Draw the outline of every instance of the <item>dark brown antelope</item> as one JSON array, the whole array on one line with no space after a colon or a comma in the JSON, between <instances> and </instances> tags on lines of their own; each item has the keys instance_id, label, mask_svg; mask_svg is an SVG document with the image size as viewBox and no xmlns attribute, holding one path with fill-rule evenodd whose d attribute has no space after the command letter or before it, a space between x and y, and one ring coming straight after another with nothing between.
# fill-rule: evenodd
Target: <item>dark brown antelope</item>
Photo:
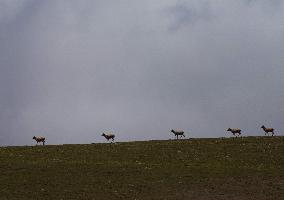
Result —
<instances>
[{"instance_id":1,"label":"dark brown antelope","mask_svg":"<svg viewBox=\"0 0 284 200\"><path fill-rule=\"evenodd\" d=\"M274 129L272 128L267 128L263 125L260 127L265 131L265 135L269 135L269 133L273 134L270 136L274 136Z\"/></svg>"},{"instance_id":2,"label":"dark brown antelope","mask_svg":"<svg viewBox=\"0 0 284 200\"><path fill-rule=\"evenodd\" d=\"M226 130L232 132L233 135L237 137L241 135L241 129L235 128L233 129L229 128ZM239 135L236 135L237 134Z\"/></svg>"},{"instance_id":3,"label":"dark brown antelope","mask_svg":"<svg viewBox=\"0 0 284 200\"><path fill-rule=\"evenodd\" d=\"M33 138L37 143L37 144L41 142L42 142L43 145L45 145L45 138L43 137L38 137L34 136Z\"/></svg>"},{"instance_id":4,"label":"dark brown antelope","mask_svg":"<svg viewBox=\"0 0 284 200\"><path fill-rule=\"evenodd\" d=\"M110 134L101 133L103 134L100 136L103 136L109 141L111 138L113 142L114 141L115 135L113 134L108 133Z\"/></svg>"},{"instance_id":5,"label":"dark brown antelope","mask_svg":"<svg viewBox=\"0 0 284 200\"><path fill-rule=\"evenodd\" d=\"M185 137L184 132L185 131L179 130L173 130L172 128L171 132L174 133L175 137L176 135L177 141L179 139L178 136L180 136L183 137L181 136Z\"/></svg>"}]
</instances>

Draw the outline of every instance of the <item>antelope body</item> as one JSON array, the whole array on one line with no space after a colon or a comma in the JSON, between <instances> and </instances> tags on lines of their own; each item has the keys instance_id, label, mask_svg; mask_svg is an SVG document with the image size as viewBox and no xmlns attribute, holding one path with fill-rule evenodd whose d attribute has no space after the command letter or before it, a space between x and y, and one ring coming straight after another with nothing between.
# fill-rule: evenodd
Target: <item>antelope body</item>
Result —
<instances>
[{"instance_id":1,"label":"antelope body","mask_svg":"<svg viewBox=\"0 0 284 200\"><path fill-rule=\"evenodd\" d=\"M185 131L179 130L173 130L172 128L171 132L177 137L178 140L178 136L182 136L185 137L184 132Z\"/></svg>"},{"instance_id":2,"label":"antelope body","mask_svg":"<svg viewBox=\"0 0 284 200\"><path fill-rule=\"evenodd\" d=\"M41 142L42 142L43 145L45 145L45 137L38 137L34 136L33 138L37 143L37 144Z\"/></svg>"},{"instance_id":3,"label":"antelope body","mask_svg":"<svg viewBox=\"0 0 284 200\"><path fill-rule=\"evenodd\" d=\"M273 134L270 136L274 136L274 129L272 128L267 128L263 125L260 127L265 131L265 135L269 135L269 133Z\"/></svg>"},{"instance_id":4,"label":"antelope body","mask_svg":"<svg viewBox=\"0 0 284 200\"><path fill-rule=\"evenodd\" d=\"M236 137L241 135L241 129L237 128L235 128L233 129L229 128L226 130L232 132L234 136L237 136ZM237 133L239 135L236 135Z\"/></svg>"},{"instance_id":5,"label":"antelope body","mask_svg":"<svg viewBox=\"0 0 284 200\"><path fill-rule=\"evenodd\" d=\"M113 134L108 134L102 133L101 137L102 136L103 136L109 141L111 138L113 142L114 141L115 135Z\"/></svg>"}]
</instances>

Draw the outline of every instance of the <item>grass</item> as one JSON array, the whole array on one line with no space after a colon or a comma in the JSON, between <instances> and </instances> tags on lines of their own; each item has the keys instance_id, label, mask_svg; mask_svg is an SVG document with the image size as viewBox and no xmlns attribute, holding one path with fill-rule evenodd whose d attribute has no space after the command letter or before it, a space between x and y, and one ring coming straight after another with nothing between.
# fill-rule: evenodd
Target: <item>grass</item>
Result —
<instances>
[{"instance_id":1,"label":"grass","mask_svg":"<svg viewBox=\"0 0 284 200\"><path fill-rule=\"evenodd\" d=\"M33 199L94 199L98 200L127 199L145 200L152 199L167 199L171 200L188 199L204 200L211 199L229 199L233 200L252 199L260 200L264 199L279 200L284 199L284 137L247 137L239 138L200 139L157 141L131 142L108 144L66 145L52 146L0 147L0 200Z\"/></svg>"}]
</instances>

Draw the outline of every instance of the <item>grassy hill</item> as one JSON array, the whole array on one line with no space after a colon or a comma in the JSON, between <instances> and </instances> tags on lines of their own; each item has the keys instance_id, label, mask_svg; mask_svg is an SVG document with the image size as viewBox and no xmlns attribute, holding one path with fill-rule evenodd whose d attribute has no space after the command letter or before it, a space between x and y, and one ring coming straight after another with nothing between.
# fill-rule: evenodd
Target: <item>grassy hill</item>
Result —
<instances>
[{"instance_id":1,"label":"grassy hill","mask_svg":"<svg viewBox=\"0 0 284 200\"><path fill-rule=\"evenodd\" d=\"M216 199L228 199L232 200L253 199L260 200L264 199L279 200L284 199L284 137L247 137L243 138L200 139L134 142L106 144L71 145L51 146L15 147L0 147L0 200L29 199L95 199L99 200L126 199L146 200L151 199L169 199L173 200L184 199L195 199L199 200Z\"/></svg>"}]
</instances>

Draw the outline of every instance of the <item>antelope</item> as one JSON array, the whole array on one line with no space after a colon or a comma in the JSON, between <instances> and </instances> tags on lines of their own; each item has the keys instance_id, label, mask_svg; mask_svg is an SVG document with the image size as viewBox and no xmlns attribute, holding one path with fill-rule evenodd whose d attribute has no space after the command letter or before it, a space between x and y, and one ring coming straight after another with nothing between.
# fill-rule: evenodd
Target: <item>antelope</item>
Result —
<instances>
[{"instance_id":1,"label":"antelope","mask_svg":"<svg viewBox=\"0 0 284 200\"><path fill-rule=\"evenodd\" d=\"M179 135L185 137L184 132L185 131L179 130L173 130L172 128L171 132L174 133L174 134L177 138L178 141L178 137Z\"/></svg>"},{"instance_id":2,"label":"antelope","mask_svg":"<svg viewBox=\"0 0 284 200\"><path fill-rule=\"evenodd\" d=\"M101 133L103 134L100 136L103 136L109 141L111 138L113 142L114 141L115 135L113 134L108 133L110 134Z\"/></svg>"},{"instance_id":3,"label":"antelope","mask_svg":"<svg viewBox=\"0 0 284 200\"><path fill-rule=\"evenodd\" d=\"M260 127L265 131L265 135L269 135L270 131L272 135L270 136L274 136L274 129L272 128L267 128L263 125Z\"/></svg>"},{"instance_id":4,"label":"antelope","mask_svg":"<svg viewBox=\"0 0 284 200\"><path fill-rule=\"evenodd\" d=\"M43 145L45 145L45 137L38 137L34 136L33 138L37 143L37 144L41 142L42 142Z\"/></svg>"},{"instance_id":5,"label":"antelope","mask_svg":"<svg viewBox=\"0 0 284 200\"><path fill-rule=\"evenodd\" d=\"M241 129L236 128L234 129L228 128L227 131L229 131L233 133L233 135L237 137L241 135ZM239 133L238 134L238 135L235 134Z\"/></svg>"}]
</instances>

